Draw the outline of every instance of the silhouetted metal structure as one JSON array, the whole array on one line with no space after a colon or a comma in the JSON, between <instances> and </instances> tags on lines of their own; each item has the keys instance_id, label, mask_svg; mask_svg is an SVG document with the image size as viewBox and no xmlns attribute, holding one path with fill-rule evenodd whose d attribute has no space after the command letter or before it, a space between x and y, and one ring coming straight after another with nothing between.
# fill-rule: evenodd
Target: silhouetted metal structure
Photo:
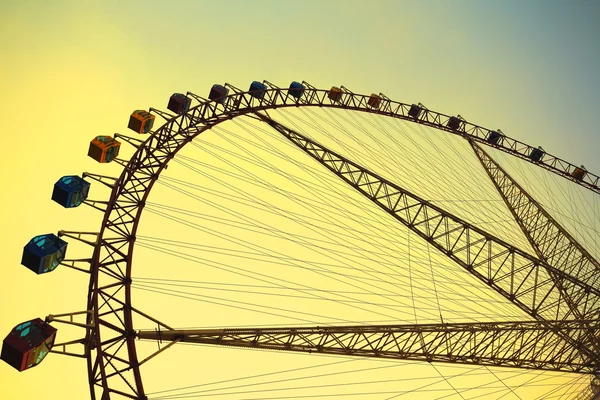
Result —
<instances>
[{"instance_id":1,"label":"silhouetted metal structure","mask_svg":"<svg viewBox=\"0 0 600 400\"><path fill-rule=\"evenodd\" d=\"M147 399L139 366L178 341L305 352L316 352L358 356L488 365L585 373L595 377L599 372L598 334L600 289L597 261L494 161L478 145L490 146L534 164L596 193L600 193L600 177L534 147L510 138L500 131L494 131L469 123L460 116L449 116L432 111L422 105L394 102L381 93L368 95L355 94L343 86L322 90L303 82L293 82L289 88L280 88L267 81L254 81L247 92L228 84L212 86L208 99L192 93L172 95L168 109L176 114L155 109L136 111L130 116L129 127L139 134L150 133L146 140L117 134L115 138L133 145L137 150L129 160L113 159L124 167L119 178L84 172L83 177L107 186L112 191L109 200L84 199L84 203L104 213L98 232L59 232L59 236L83 242L93 248L89 259L63 260L62 264L89 273L90 279L86 311L70 314L70 321L61 321L51 316L48 320L73 324L85 329L85 336L80 340L61 344L63 353L87 358L91 399L108 400L113 395L134 399ZM533 321L497 323L429 324L343 327L307 327L207 330L176 330L134 307L131 296L132 257L138 224L152 186L168 163L186 144L211 127L241 115L252 116L264 122L326 168L454 262L532 317ZM377 114L421 124L461 136L471 142L480 160L536 252L531 254L427 201L415 194L272 119L267 110L284 107L329 107ZM141 361L134 342L139 339L169 341L167 346ZM159 325L160 331L135 331L132 320L135 313ZM166 121L159 129L151 131L156 114ZM81 353L68 352L67 346L84 345ZM114 381L126 382L126 389L115 389ZM74 323L73 316L85 315L85 322ZM598 385L591 384L590 391L597 392ZM186 98L199 103L191 107Z\"/></svg>"}]
</instances>

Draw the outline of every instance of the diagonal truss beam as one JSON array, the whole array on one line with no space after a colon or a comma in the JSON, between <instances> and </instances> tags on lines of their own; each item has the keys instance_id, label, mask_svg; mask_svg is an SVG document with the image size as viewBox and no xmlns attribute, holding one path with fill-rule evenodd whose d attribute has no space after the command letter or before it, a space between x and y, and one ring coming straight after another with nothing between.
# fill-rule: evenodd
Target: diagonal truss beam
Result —
<instances>
[{"instance_id":1,"label":"diagonal truss beam","mask_svg":"<svg viewBox=\"0 0 600 400\"><path fill-rule=\"evenodd\" d=\"M475 140L484 144L488 143L489 130L462 120L458 129L448 128L452 117L423 108L418 118L411 114L412 105L392 101L383 95L380 106L375 111L369 103L371 97L346 91L342 100L333 101L328 95L329 91L317 89L303 82L307 88L299 98L285 88L279 88L265 81L268 87L261 99L249 93L234 93L226 97L222 103L208 100L189 92L186 94L200 103L184 114L168 120L145 140L115 135L133 145L136 149L130 160L115 159L124 168L118 179L87 173L88 178L98 180L113 190L107 203L92 202L104 215L101 230L94 235L94 239L85 242L95 247L91 262L89 291L87 308L95 313L88 320L96 325L88 331L87 341L92 344L88 364L91 399L108 400L114 395L140 400L145 398L133 332L132 313L137 311L131 307L131 270L137 227L151 189L163 170L178 152L196 137L220 123L242 115L284 107L312 106L338 108L379 114L411 121ZM577 166L546 153L541 167L596 192L600 192L599 177L588 172L581 180L571 176ZM494 147L526 160L533 147L505 136ZM515 271L526 274L530 269ZM121 385L121 389L116 389L113 383ZM524 295L525 287L518 293Z\"/></svg>"},{"instance_id":2,"label":"diagonal truss beam","mask_svg":"<svg viewBox=\"0 0 600 400\"><path fill-rule=\"evenodd\" d=\"M517 182L494 160L478 145L471 140L472 146L479 160L526 237L539 258L556 268L586 283L595 288L600 288L600 263ZM585 316L591 319L598 319L597 308L589 306L586 302L587 298L580 291L574 290L567 294L582 311L578 313L575 309L575 318L581 318Z\"/></svg>"},{"instance_id":3,"label":"diagonal truss beam","mask_svg":"<svg viewBox=\"0 0 600 400\"><path fill-rule=\"evenodd\" d=\"M558 288L558 283L569 289L581 293L588 308L597 310L599 306L600 291L586 283L549 265L538 258L473 225L357 164L293 130L288 128L266 116L257 113L258 117L305 152L392 216L466 270L531 316L539 320L566 320L571 313L565 294Z\"/></svg>"},{"instance_id":4,"label":"diagonal truss beam","mask_svg":"<svg viewBox=\"0 0 600 400\"><path fill-rule=\"evenodd\" d=\"M598 321L557 321L547 322L508 322L363 326L259 328L183 330L169 330L158 332L154 330L142 330L137 332L138 339L176 341L215 345L256 348L297 352L330 354L403 360L412 360L511 367L529 369L587 373L593 373L598 367L598 357L583 356L574 344L565 341L555 334L559 332L568 337L579 338L589 334L598 335Z\"/></svg>"}]
</instances>

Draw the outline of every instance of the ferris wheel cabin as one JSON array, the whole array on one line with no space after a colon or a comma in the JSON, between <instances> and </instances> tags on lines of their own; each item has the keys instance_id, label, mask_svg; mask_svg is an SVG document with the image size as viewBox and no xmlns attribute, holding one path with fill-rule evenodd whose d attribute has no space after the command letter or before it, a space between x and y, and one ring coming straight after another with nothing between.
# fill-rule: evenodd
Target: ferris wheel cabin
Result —
<instances>
[{"instance_id":1,"label":"ferris wheel cabin","mask_svg":"<svg viewBox=\"0 0 600 400\"><path fill-rule=\"evenodd\" d=\"M214 85L213 85L209 93L209 99L219 103L224 103L225 99L229 93L229 89L221 85L217 84L216 84Z\"/></svg>"},{"instance_id":2,"label":"ferris wheel cabin","mask_svg":"<svg viewBox=\"0 0 600 400\"><path fill-rule=\"evenodd\" d=\"M381 102L381 97L374 93L372 93L369 98L367 102L368 106L375 109L379 109Z\"/></svg>"},{"instance_id":3,"label":"ferris wheel cabin","mask_svg":"<svg viewBox=\"0 0 600 400\"><path fill-rule=\"evenodd\" d=\"M492 130L488 132L487 139L486 139L488 143L494 144L498 144L502 137L503 136L501 132Z\"/></svg>"},{"instance_id":4,"label":"ferris wheel cabin","mask_svg":"<svg viewBox=\"0 0 600 400\"><path fill-rule=\"evenodd\" d=\"M3 341L0 358L20 372L38 365L45 357L53 347L55 340L57 329L53 327L39 318L37 318L17 325Z\"/></svg>"},{"instance_id":5,"label":"ferris wheel cabin","mask_svg":"<svg viewBox=\"0 0 600 400\"><path fill-rule=\"evenodd\" d=\"M41 274L51 272L64 260L68 243L53 234L46 234L37 236L30 240L24 248L22 257L21 264L37 274Z\"/></svg>"},{"instance_id":6,"label":"ferris wheel cabin","mask_svg":"<svg viewBox=\"0 0 600 400\"><path fill-rule=\"evenodd\" d=\"M179 93L174 93L170 98L167 107L169 110L179 115L185 114L189 110L191 103L191 99L183 94Z\"/></svg>"},{"instance_id":7,"label":"ferris wheel cabin","mask_svg":"<svg viewBox=\"0 0 600 400\"><path fill-rule=\"evenodd\" d=\"M412 104L407 114L415 119L418 119L422 110L422 108L415 104Z\"/></svg>"},{"instance_id":8,"label":"ferris wheel cabin","mask_svg":"<svg viewBox=\"0 0 600 400\"><path fill-rule=\"evenodd\" d=\"M305 90L305 86L297 81L293 81L290 85L288 92L290 95L298 99L301 97Z\"/></svg>"},{"instance_id":9,"label":"ferris wheel cabin","mask_svg":"<svg viewBox=\"0 0 600 400\"><path fill-rule=\"evenodd\" d=\"M537 147L539 148L534 148L530 153L530 158L534 161L540 161L544 155L545 153L542 147Z\"/></svg>"},{"instance_id":10,"label":"ferris wheel cabin","mask_svg":"<svg viewBox=\"0 0 600 400\"><path fill-rule=\"evenodd\" d=\"M447 128L448 126L451 130L456 131L460 129L462 122L459 118L455 116L451 116L448 121L447 124Z\"/></svg>"},{"instance_id":11,"label":"ferris wheel cabin","mask_svg":"<svg viewBox=\"0 0 600 400\"><path fill-rule=\"evenodd\" d=\"M120 142L119 142L110 136L97 136L90 142L90 146L88 152L88 156L92 158L100 163L109 163L118 156L120 147Z\"/></svg>"},{"instance_id":12,"label":"ferris wheel cabin","mask_svg":"<svg viewBox=\"0 0 600 400\"><path fill-rule=\"evenodd\" d=\"M128 127L130 129L137 133L143 134L150 132L154 122L155 116L144 110L135 110L131 115L129 120Z\"/></svg>"},{"instance_id":13,"label":"ferris wheel cabin","mask_svg":"<svg viewBox=\"0 0 600 400\"><path fill-rule=\"evenodd\" d=\"M343 97L343 92L340 87L332 86L328 94L329 99L333 101L334 102L341 102Z\"/></svg>"},{"instance_id":14,"label":"ferris wheel cabin","mask_svg":"<svg viewBox=\"0 0 600 400\"><path fill-rule=\"evenodd\" d=\"M571 174L572 177L578 180L582 181L587 174L587 170L582 164L580 167L576 167L574 171Z\"/></svg>"},{"instance_id":15,"label":"ferris wheel cabin","mask_svg":"<svg viewBox=\"0 0 600 400\"><path fill-rule=\"evenodd\" d=\"M64 176L55 183L51 199L66 208L78 207L86 199L89 192L90 183L77 176Z\"/></svg>"},{"instance_id":16,"label":"ferris wheel cabin","mask_svg":"<svg viewBox=\"0 0 600 400\"><path fill-rule=\"evenodd\" d=\"M250 95L258 99L263 99L264 95L266 91L267 87L266 85L258 81L253 81L250 86L249 91Z\"/></svg>"}]
</instances>

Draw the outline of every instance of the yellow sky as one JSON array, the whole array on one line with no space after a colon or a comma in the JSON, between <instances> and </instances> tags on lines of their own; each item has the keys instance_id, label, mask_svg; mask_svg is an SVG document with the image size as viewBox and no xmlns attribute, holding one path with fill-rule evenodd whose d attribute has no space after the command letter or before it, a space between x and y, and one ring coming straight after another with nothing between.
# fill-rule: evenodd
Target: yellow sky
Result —
<instances>
[{"instance_id":1,"label":"yellow sky","mask_svg":"<svg viewBox=\"0 0 600 400\"><path fill-rule=\"evenodd\" d=\"M127 117L133 110L151 107L164 108L172 92L191 91L206 97L211 84L229 82L245 90L251 81L266 79L282 87L294 80L304 80L323 88L342 84L359 93L381 92L400 102L423 102L427 107L448 114L462 114L467 120L491 128L502 128L506 134L546 150L597 173L600 167L596 152L600 145L594 116L599 91L597 47L588 16L599 10L583 1L578 12L556 2L547 7L536 1L522 7L517 1L500 6L494 3L381 1L370 4L358 1L312 1L301 2L257 1L251 5L242 1L121 2L65 1L11 1L0 4L0 107L5 147L0 165L3 270L0 280L0 334L5 335L19 322L48 314L82 310L85 304L87 276L62 268L46 276L36 276L19 265L23 246L35 235L65 230L95 230L100 222L100 214L86 207L68 211L49 200L53 184L62 176L86 171L118 175L117 165L100 165L86 156L89 141L95 136L126 132ZM354 368L343 364L323 368L313 366L345 360L323 358L318 360L270 353L207 348L189 360L189 345L162 354L159 361L149 365L144 378L156 383L153 390L193 384L201 372L201 383L312 365L314 375ZM87 398L86 366L82 361L51 354L40 367L20 374L2 362L0 366L0 399L47 399ZM136 292L142 305L179 326L274 323L278 320L203 304L190 313L193 303ZM167 231L161 229L162 220L148 213L148 221L141 224L142 235L183 240L192 236L195 243L222 245L228 240L172 223ZM436 319L439 308L458 321L464 305L436 305L426 294L431 288L426 274L419 277L424 293L417 317L421 322ZM435 382L436 371L409 362L394 371L361 375L360 380L394 379L416 373ZM175 259L141 250L137 260L144 277L159 276ZM592 246L597 245L598 201L582 199L592 234L582 232ZM181 166L169 169L169 175L215 189L208 177L198 177ZM416 142L407 145L406 154L424 157L418 146L432 150L421 131L406 131ZM396 163L399 179L413 190L421 181L403 170L413 164L408 157ZM241 133L244 126L229 125L206 136L204 143L227 146L225 128ZM233 281L228 274L186 277L198 272L188 265L175 274L183 279ZM439 283L451 285L456 270L449 268L438 273ZM372 220L394 233L395 225L373 211ZM170 191L158 187L154 202L168 204ZM200 160L211 158L196 147L183 155ZM473 369L463 381L456 377L454 383L468 385L479 376ZM470 316L480 320L495 306L491 303ZM292 255L303 250L281 242L281 250ZM258 213L254 217L277 224L287 223L279 219ZM362 360L359 369L378 368L383 365ZM423 243L412 243L418 254L429 254ZM202 222L216 232L223 227L222 222ZM266 201L276 199L272 192L256 190ZM107 194L93 185L90 197L100 197ZM510 230L510 222L495 221L504 233ZM364 160L379 168L377 157L367 154ZM301 212L295 204L282 202L281 208ZM230 298L242 302L253 301L237 292ZM320 385L334 380L324 377L306 384ZM297 225L295 235L308 234L308 228ZM341 309L347 318L369 319ZM453 367L439 366L445 375L454 375ZM430 185L431 194L452 193ZM461 399L461 395L446 391L447 399ZM564 202L551 203L554 209L564 210ZM197 204L180 197L179 206ZM516 371L500 372L509 381ZM225 217L215 208L203 211ZM63 335L76 335L78 331L65 329ZM425 158L432 169L436 157ZM403 231L398 237L404 241L411 239ZM73 245L72 254L86 250ZM265 274L278 274L265 265ZM487 219L495 218L491 205ZM318 307L307 301L306 310ZM386 253L382 258L389 261L394 256ZM237 262L224 256L220 262ZM265 237L265 245L276 243ZM412 314L403 322L414 322ZM517 398L509 392L504 399ZM312 262L324 261L316 255Z\"/></svg>"}]
</instances>

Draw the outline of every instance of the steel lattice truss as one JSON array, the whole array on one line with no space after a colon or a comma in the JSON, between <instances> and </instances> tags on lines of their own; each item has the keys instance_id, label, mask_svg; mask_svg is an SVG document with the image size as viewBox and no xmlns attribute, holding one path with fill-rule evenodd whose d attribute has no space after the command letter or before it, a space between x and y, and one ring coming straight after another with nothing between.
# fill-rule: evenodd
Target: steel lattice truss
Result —
<instances>
[{"instance_id":1,"label":"steel lattice truss","mask_svg":"<svg viewBox=\"0 0 600 400\"><path fill-rule=\"evenodd\" d=\"M144 141L120 135L117 136L137 148L130 161L116 160L125 167L118 178L87 173L83 175L102 183L112 190L108 201L87 201L85 202L105 214L99 232L59 232L88 244L94 248L92 259L80 261L91 264L85 354L88 360L89 381L92 399L110 400L112 393L131 399L146 399L139 367L156 353L140 361L135 344L132 316L134 312L158 324L168 331L173 329L131 306L131 270L136 231L149 192L163 169L178 151L195 137L213 126L242 114L254 114L260 111L279 107L322 106L380 114L415 122L453 133L480 143L491 145L486 140L489 130L460 119L459 126L453 130L447 126L451 117L424 108L417 119L408 115L411 105L392 101L380 94L382 101L378 108L368 106L369 96L355 94L346 89L340 101L329 100L328 91L308 86L299 99L288 94L288 89L281 89L265 81L269 88L261 100L227 84L235 92L221 103L210 101L192 93L187 93L200 103L180 117L159 110L150 109L168 121ZM591 371L597 365L595 353L590 352L590 329L581 327L582 322L565 322L574 303L569 299L569 293L585 293L586 311L597 308L598 289L580 277L572 276L544 261L511 246L486 232L468 224L300 135L290 132L285 136L486 284L539 320L563 320L561 327L556 327L558 337L552 340L547 328L537 331L555 346L557 359L548 358L540 353L538 360L525 362L524 353L512 352L506 346L508 353L480 353L484 347L477 347L476 354L496 364L504 355L511 353L511 361L505 362L514 366L519 364L531 368L543 365L550 369L570 368L565 365L572 363L570 370ZM543 162L535 162L543 168L600 194L600 176L589 173L581 181L570 176L576 166L546 153ZM528 156L533 147L504 136L494 147L532 163ZM504 340L503 343L511 343L506 334L489 330L481 336L471 336L475 341L495 336ZM435 336L445 334L428 332L430 343L436 343ZM458 355L446 354L453 362L462 362ZM115 389L117 382L125 383L122 390ZM579 354L569 353L578 348Z\"/></svg>"},{"instance_id":2,"label":"steel lattice truss","mask_svg":"<svg viewBox=\"0 0 600 400\"><path fill-rule=\"evenodd\" d=\"M587 283L594 288L600 288L600 263L572 237L567 230L563 227L494 160L478 145L471 142L473 148L483 166L538 256L549 264L562 271ZM584 308L591 318L593 312L598 310ZM577 305L586 299L575 299Z\"/></svg>"},{"instance_id":3,"label":"steel lattice truss","mask_svg":"<svg viewBox=\"0 0 600 400\"><path fill-rule=\"evenodd\" d=\"M308 138L268 118L262 117L266 122L304 151L410 229L468 271L533 317L549 320L564 320L570 316L570 308L557 282L566 288L577 293L585 302L582 306L597 310L600 292L584 281L578 279L507 243L501 239L469 223L380 176L336 153Z\"/></svg>"},{"instance_id":4,"label":"steel lattice truss","mask_svg":"<svg viewBox=\"0 0 600 400\"><path fill-rule=\"evenodd\" d=\"M526 322L449 324L431 324L367 326L313 327L289 328L180 330L160 331L139 331L139 339L187 342L216 345L339 355L425 361L512 367L570 372L593 372L597 367L597 361L582 355L574 344L566 344L555 332L574 338L575 342L589 334L598 335L597 321L566 321L553 323Z\"/></svg>"}]
</instances>

